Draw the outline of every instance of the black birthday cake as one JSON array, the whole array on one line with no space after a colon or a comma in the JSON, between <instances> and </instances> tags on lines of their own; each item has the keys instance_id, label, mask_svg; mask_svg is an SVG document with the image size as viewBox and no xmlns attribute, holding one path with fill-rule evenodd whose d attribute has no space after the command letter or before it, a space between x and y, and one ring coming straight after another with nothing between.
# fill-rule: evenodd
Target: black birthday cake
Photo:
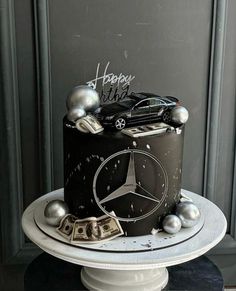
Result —
<instances>
[{"instance_id":1,"label":"black birthday cake","mask_svg":"<svg viewBox=\"0 0 236 291\"><path fill-rule=\"evenodd\" d=\"M71 213L80 219L105 215L118 219L126 236L134 236L150 234L153 230L161 227L162 220L167 214L171 213L180 199L181 180L184 132L184 124L187 119L187 114L178 114L184 108L179 105L179 101L174 97L161 97L157 95L144 93L132 94L120 102L99 106L93 102L89 102L89 98L83 102L88 108L87 112L81 107L75 107L73 101L80 98L75 89L70 96L71 104L67 105L69 112L63 119L64 151L64 199L68 206ZM184 116L184 120L180 120Z\"/></svg>"}]
</instances>

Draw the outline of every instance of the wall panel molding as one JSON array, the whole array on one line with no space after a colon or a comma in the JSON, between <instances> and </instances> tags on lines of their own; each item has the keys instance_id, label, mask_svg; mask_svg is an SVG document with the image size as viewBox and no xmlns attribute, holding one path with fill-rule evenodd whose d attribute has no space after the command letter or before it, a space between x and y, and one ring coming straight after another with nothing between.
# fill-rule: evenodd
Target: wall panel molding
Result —
<instances>
[{"instance_id":1,"label":"wall panel molding","mask_svg":"<svg viewBox=\"0 0 236 291\"><path fill-rule=\"evenodd\" d=\"M213 3L212 32L212 40L210 58L209 83L208 94L208 105L207 118L206 139L205 160L204 183L204 196L214 202L215 201L216 185L219 163L219 146L220 116L221 112L220 108L222 100L222 88L224 65L225 33L226 35L227 7L227 0L214 0Z\"/></svg>"},{"instance_id":2,"label":"wall panel molding","mask_svg":"<svg viewBox=\"0 0 236 291\"><path fill-rule=\"evenodd\" d=\"M229 34L232 30L232 19L231 10L234 3L229 0L214 0L213 5L212 32L212 43L210 57L209 85L207 121L206 138L205 163L204 182L204 196L217 204L217 192L219 188L219 184L222 179L226 178L227 170L222 163L222 155L224 158L224 153L222 153L222 139L226 136L221 134L225 131L222 123L223 117L222 118L223 97L227 98L233 108L235 107L235 83L231 88L225 91L224 86L227 86L227 81L232 71L230 67L234 66L231 58L231 63L226 63L226 59L232 54L233 38ZM227 235L214 249L209 252L211 254L236 254L236 225L235 221L236 213L236 182L235 178L236 168L236 163L235 156L236 150L234 137L232 148L235 147L231 157L233 173L231 178L230 192L220 194L227 196L230 201L230 213L228 221L229 226ZM230 43L226 43L226 35L230 38ZM229 130L231 137L234 132ZM235 116L236 110L233 111ZM228 139L230 143L232 139ZM235 82L234 77L232 82Z\"/></svg>"},{"instance_id":3,"label":"wall panel molding","mask_svg":"<svg viewBox=\"0 0 236 291\"><path fill-rule=\"evenodd\" d=\"M234 179L233 179L232 196L232 200L231 204L232 206L231 213L230 228L230 232L236 243L236 139L235 141L234 158L234 170L233 175Z\"/></svg>"},{"instance_id":4,"label":"wall panel molding","mask_svg":"<svg viewBox=\"0 0 236 291\"><path fill-rule=\"evenodd\" d=\"M14 4L13 0L0 0L0 40L1 44L0 51L0 58L1 62L0 73L0 84L1 104L0 109L1 113L0 120L0 169L1 174L0 177L1 186L0 205L0 214L1 246L1 260L5 261L10 257L17 253L23 243L23 236L20 225L22 210L22 172L21 149L20 118L18 96L17 64L16 53L15 32L14 9Z\"/></svg>"},{"instance_id":5,"label":"wall panel molding","mask_svg":"<svg viewBox=\"0 0 236 291\"><path fill-rule=\"evenodd\" d=\"M52 136L52 119L51 100L52 96L51 91L51 74L50 51L50 46L48 8L48 0L34 0L34 15L35 33L37 73L37 82L38 100L39 112L38 116L40 139L40 158L41 162L40 166L41 188L41 192L44 193L49 192L53 187L53 159Z\"/></svg>"}]
</instances>

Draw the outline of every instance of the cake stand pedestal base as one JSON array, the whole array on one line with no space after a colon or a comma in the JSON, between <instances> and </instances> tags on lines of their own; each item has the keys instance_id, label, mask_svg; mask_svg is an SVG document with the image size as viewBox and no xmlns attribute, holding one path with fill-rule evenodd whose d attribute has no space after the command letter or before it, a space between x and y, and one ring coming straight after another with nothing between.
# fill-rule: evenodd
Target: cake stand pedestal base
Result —
<instances>
[{"instance_id":1,"label":"cake stand pedestal base","mask_svg":"<svg viewBox=\"0 0 236 291\"><path fill-rule=\"evenodd\" d=\"M130 271L100 269L88 267L83 267L81 273L81 279L84 286L90 290L99 291L101 290L118 291L122 290L137 291L151 290L156 291L162 290L168 283L168 272L166 268L156 268L144 270L128 270Z\"/></svg>"}]
</instances>

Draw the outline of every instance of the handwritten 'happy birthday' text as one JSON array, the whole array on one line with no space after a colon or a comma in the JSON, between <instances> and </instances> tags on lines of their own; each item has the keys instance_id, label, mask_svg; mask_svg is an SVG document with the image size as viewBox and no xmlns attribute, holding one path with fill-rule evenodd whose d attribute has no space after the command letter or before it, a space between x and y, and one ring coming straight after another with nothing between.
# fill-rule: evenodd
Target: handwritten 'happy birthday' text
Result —
<instances>
[{"instance_id":1,"label":"handwritten 'happy birthday' text","mask_svg":"<svg viewBox=\"0 0 236 291\"><path fill-rule=\"evenodd\" d=\"M110 84L111 86L116 85L118 88L120 84L123 87L127 86L125 85L130 85L130 83L135 77L136 76L129 75L125 75L122 73L121 73L118 75L117 75L113 73L107 73L110 62L108 62L106 66L102 75L100 76L99 77L100 63L98 63L96 71L96 75L95 79L89 81L86 83L94 89L98 88L97 87L98 81L101 81L102 88L103 87L107 84Z\"/></svg>"}]
</instances>

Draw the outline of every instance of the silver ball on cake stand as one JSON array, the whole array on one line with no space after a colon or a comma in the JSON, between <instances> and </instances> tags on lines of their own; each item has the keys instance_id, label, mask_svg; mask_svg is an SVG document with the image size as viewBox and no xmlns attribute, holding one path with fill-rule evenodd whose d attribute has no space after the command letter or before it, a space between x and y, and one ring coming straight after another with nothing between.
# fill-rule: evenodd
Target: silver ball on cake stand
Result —
<instances>
[{"instance_id":1,"label":"silver ball on cake stand","mask_svg":"<svg viewBox=\"0 0 236 291\"><path fill-rule=\"evenodd\" d=\"M86 112L83 108L77 107L73 107L68 111L67 116L68 120L73 121L71 122L75 122L79 119L85 116L86 116Z\"/></svg>"},{"instance_id":2,"label":"silver ball on cake stand","mask_svg":"<svg viewBox=\"0 0 236 291\"><path fill-rule=\"evenodd\" d=\"M69 209L67 205L64 201L60 200L51 200L46 206L44 210L44 216L47 223L52 226L59 226L61 220L65 215L69 213Z\"/></svg>"},{"instance_id":3,"label":"silver ball on cake stand","mask_svg":"<svg viewBox=\"0 0 236 291\"><path fill-rule=\"evenodd\" d=\"M162 223L162 228L163 226L164 231L170 234L175 234L179 232L181 228L181 222L178 216L171 214L165 217Z\"/></svg>"},{"instance_id":4,"label":"silver ball on cake stand","mask_svg":"<svg viewBox=\"0 0 236 291\"><path fill-rule=\"evenodd\" d=\"M195 226L198 222L200 218L201 215L199 210L197 206L191 202L187 201L186 201L178 204L176 208L176 215L180 218L182 226L182 227L187 228L189 228Z\"/></svg>"},{"instance_id":5,"label":"silver ball on cake stand","mask_svg":"<svg viewBox=\"0 0 236 291\"><path fill-rule=\"evenodd\" d=\"M68 96L66 101L67 109L69 110L73 107L78 107L83 109L87 112L92 112L96 110L100 105L100 100L99 95L97 91L88 86L82 85L84 86L78 86L72 89L72 90Z\"/></svg>"},{"instance_id":6,"label":"silver ball on cake stand","mask_svg":"<svg viewBox=\"0 0 236 291\"><path fill-rule=\"evenodd\" d=\"M178 106L174 107L171 111L171 118L172 122L173 122L178 125L181 125L186 123L189 117L189 115L188 111L185 107L181 106Z\"/></svg>"}]
</instances>

